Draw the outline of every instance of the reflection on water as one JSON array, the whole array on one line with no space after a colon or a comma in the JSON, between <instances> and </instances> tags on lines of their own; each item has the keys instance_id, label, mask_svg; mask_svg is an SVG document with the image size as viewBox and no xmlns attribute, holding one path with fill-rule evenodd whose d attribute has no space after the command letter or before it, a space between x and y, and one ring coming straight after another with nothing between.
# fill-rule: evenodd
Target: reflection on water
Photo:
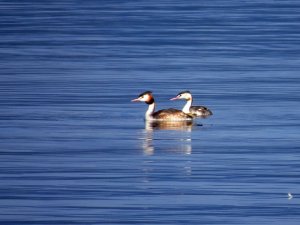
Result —
<instances>
[{"instance_id":1,"label":"reflection on water","mask_svg":"<svg viewBox=\"0 0 300 225\"><path fill-rule=\"evenodd\" d=\"M143 135L142 139L143 141L142 146L143 150L146 155L150 155L154 154L156 148L160 147L155 145L155 139L160 140L164 139L168 144L165 149L169 151L182 153L185 154L191 154L192 150L191 141L192 140L191 135L192 130L194 125L193 121L145 121L145 130L143 131ZM168 136L161 135L156 138L154 138L155 131L166 130L179 131L174 134L171 137L168 132Z\"/></svg>"},{"instance_id":2,"label":"reflection on water","mask_svg":"<svg viewBox=\"0 0 300 225\"><path fill-rule=\"evenodd\" d=\"M148 130L174 130L185 131L189 131L189 133L192 129L193 123L193 121L146 121L145 124L145 129Z\"/></svg>"}]
</instances>

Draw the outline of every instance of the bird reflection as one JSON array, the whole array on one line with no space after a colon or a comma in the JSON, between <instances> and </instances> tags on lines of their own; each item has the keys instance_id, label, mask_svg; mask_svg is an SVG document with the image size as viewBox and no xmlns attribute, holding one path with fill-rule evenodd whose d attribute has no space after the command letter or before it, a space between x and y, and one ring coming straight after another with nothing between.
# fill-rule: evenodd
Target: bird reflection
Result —
<instances>
[{"instance_id":1,"label":"bird reflection","mask_svg":"<svg viewBox=\"0 0 300 225\"><path fill-rule=\"evenodd\" d=\"M148 130L175 130L188 131L192 131L193 121L146 121L145 124L145 129Z\"/></svg>"},{"instance_id":2,"label":"bird reflection","mask_svg":"<svg viewBox=\"0 0 300 225\"><path fill-rule=\"evenodd\" d=\"M154 141L156 140L152 137L157 131L162 130L179 131L178 135L172 135L172 141L168 138L166 142L162 143L161 141L161 137L158 139L161 144L160 149L164 147L166 143L168 147L163 150L174 152L177 152L187 154L191 154L192 150L191 143L191 132L194 125L192 121L145 121L145 129L143 132L143 136L142 140L143 140L142 146L145 154L150 155L154 154L155 150L155 146Z\"/></svg>"}]
</instances>

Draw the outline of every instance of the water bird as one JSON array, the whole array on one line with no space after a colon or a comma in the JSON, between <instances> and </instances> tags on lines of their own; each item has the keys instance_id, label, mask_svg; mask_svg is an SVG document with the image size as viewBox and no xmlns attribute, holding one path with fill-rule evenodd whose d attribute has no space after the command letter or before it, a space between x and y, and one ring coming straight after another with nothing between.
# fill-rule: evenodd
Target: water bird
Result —
<instances>
[{"instance_id":1,"label":"water bird","mask_svg":"<svg viewBox=\"0 0 300 225\"><path fill-rule=\"evenodd\" d=\"M132 102L144 102L148 104L148 108L145 114L145 120L148 121L175 121L192 120L193 118L192 116L187 114L180 110L171 108L167 109L160 110L156 112L155 111L155 106L156 106L154 98L151 91L145 91L138 96L138 98L132 100Z\"/></svg>"},{"instance_id":2,"label":"water bird","mask_svg":"<svg viewBox=\"0 0 300 225\"><path fill-rule=\"evenodd\" d=\"M288 196L288 198L289 200L293 198L292 192L291 194L289 191Z\"/></svg>"},{"instance_id":3,"label":"water bird","mask_svg":"<svg viewBox=\"0 0 300 225\"><path fill-rule=\"evenodd\" d=\"M171 100L175 100L182 99L186 100L186 104L184 106L182 110L183 112L190 115L194 117L200 117L205 118L210 116L213 115L212 111L206 107L204 106L192 106L193 99L192 95L190 91L183 91L179 93L178 93L176 97L169 99Z\"/></svg>"}]
</instances>

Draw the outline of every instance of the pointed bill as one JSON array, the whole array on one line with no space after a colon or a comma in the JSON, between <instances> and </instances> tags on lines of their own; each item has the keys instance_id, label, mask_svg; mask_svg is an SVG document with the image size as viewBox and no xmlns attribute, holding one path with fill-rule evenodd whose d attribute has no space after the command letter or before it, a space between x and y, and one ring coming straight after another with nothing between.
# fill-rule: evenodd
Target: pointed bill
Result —
<instances>
[{"instance_id":1,"label":"pointed bill","mask_svg":"<svg viewBox=\"0 0 300 225\"><path fill-rule=\"evenodd\" d=\"M141 100L138 98L134 99L132 99L131 102L139 102Z\"/></svg>"},{"instance_id":2,"label":"pointed bill","mask_svg":"<svg viewBox=\"0 0 300 225\"><path fill-rule=\"evenodd\" d=\"M180 99L179 98L177 95L176 97L169 99L173 101L174 100Z\"/></svg>"}]
</instances>

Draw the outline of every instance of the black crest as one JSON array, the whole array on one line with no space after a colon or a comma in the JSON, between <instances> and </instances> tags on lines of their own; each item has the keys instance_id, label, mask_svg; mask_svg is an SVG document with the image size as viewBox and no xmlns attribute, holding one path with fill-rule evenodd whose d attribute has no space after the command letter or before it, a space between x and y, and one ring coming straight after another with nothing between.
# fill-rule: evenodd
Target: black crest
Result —
<instances>
[{"instance_id":1,"label":"black crest","mask_svg":"<svg viewBox=\"0 0 300 225\"><path fill-rule=\"evenodd\" d=\"M152 92L150 91L146 91L142 93L138 96L141 97L147 94L152 94Z\"/></svg>"},{"instance_id":2,"label":"black crest","mask_svg":"<svg viewBox=\"0 0 300 225\"><path fill-rule=\"evenodd\" d=\"M190 93L192 92L185 90L187 91L183 91L177 94L180 95L186 93L192 94Z\"/></svg>"}]
</instances>

